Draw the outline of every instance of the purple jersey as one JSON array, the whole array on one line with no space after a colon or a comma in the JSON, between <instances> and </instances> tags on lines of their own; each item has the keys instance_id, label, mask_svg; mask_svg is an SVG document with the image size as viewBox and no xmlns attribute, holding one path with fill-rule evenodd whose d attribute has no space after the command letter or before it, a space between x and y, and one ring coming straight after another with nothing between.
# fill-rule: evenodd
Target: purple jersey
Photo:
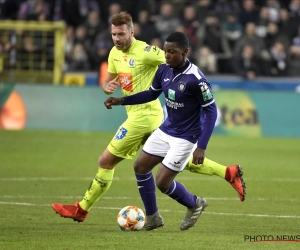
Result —
<instances>
[{"instance_id":1,"label":"purple jersey","mask_svg":"<svg viewBox=\"0 0 300 250\"><path fill-rule=\"evenodd\" d=\"M205 149L212 133L217 115L216 107L210 84L198 67L187 60L185 66L179 69L173 69L167 66L165 63L160 65L155 75L151 88L148 90L126 98L125 99L124 105L130 105L152 100L158 97L163 92L165 96L166 107L168 115L167 119L163 123L160 127L161 130L167 134L175 137L185 139L194 143L198 141L198 147Z\"/></svg>"},{"instance_id":2,"label":"purple jersey","mask_svg":"<svg viewBox=\"0 0 300 250\"><path fill-rule=\"evenodd\" d=\"M184 67L178 70L170 68L165 64L160 65L154 79L151 87L154 91L158 91L162 90L165 96L165 100L168 116L164 123L160 127L161 130L172 136L186 139L192 142L196 142L201 134L201 126L204 121L204 113L202 108L215 102L213 97L210 85L205 77L198 67L188 61Z\"/></svg>"}]
</instances>

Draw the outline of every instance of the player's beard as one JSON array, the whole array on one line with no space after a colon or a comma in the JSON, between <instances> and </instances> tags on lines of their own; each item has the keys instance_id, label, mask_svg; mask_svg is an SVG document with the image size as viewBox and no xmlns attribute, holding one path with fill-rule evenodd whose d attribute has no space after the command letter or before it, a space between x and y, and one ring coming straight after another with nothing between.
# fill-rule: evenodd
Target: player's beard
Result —
<instances>
[{"instance_id":1,"label":"player's beard","mask_svg":"<svg viewBox=\"0 0 300 250\"><path fill-rule=\"evenodd\" d=\"M116 48L119 50L125 51L130 47L131 43L132 42L130 38L128 38L128 39L123 42L124 43L119 43L117 47L117 43L115 43Z\"/></svg>"}]
</instances>

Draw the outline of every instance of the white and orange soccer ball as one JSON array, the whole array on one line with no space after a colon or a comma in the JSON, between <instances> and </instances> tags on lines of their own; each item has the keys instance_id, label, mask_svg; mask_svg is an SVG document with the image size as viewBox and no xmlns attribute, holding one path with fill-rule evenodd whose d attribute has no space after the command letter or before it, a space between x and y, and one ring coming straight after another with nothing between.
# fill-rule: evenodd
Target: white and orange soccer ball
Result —
<instances>
[{"instance_id":1,"label":"white and orange soccer ball","mask_svg":"<svg viewBox=\"0 0 300 250\"><path fill-rule=\"evenodd\" d=\"M142 229L145 223L145 215L143 211L139 208L136 206L127 206L123 208L122 208L118 214L117 219L117 221L121 230L126 231L138 231Z\"/></svg>"}]
</instances>

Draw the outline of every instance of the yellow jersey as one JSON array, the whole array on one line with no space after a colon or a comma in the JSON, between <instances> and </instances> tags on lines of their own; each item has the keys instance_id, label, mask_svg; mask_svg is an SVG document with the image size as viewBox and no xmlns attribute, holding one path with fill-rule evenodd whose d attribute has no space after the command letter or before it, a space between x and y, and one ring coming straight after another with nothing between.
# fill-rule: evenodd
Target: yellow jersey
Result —
<instances>
[{"instance_id":1,"label":"yellow jersey","mask_svg":"<svg viewBox=\"0 0 300 250\"><path fill-rule=\"evenodd\" d=\"M134 39L134 41L126 52L124 52L113 47L110 52L108 60L108 72L118 75L118 81L121 85L124 96L128 96L134 94L147 90L151 87L153 78L158 67L161 63L165 62L164 52L156 46L151 46L142 41ZM154 101L143 104L125 106L128 116L160 115L162 112L162 108L159 99L154 100Z\"/></svg>"}]
</instances>

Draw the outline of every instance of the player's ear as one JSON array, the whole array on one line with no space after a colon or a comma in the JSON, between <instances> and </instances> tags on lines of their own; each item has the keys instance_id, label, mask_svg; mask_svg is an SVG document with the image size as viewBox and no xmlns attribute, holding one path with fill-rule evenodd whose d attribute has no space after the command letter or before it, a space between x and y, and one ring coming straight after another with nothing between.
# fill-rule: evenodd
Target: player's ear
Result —
<instances>
[{"instance_id":1,"label":"player's ear","mask_svg":"<svg viewBox=\"0 0 300 250\"><path fill-rule=\"evenodd\" d=\"M182 51L184 57L185 56L188 54L188 50L190 49L187 48Z\"/></svg>"}]
</instances>

